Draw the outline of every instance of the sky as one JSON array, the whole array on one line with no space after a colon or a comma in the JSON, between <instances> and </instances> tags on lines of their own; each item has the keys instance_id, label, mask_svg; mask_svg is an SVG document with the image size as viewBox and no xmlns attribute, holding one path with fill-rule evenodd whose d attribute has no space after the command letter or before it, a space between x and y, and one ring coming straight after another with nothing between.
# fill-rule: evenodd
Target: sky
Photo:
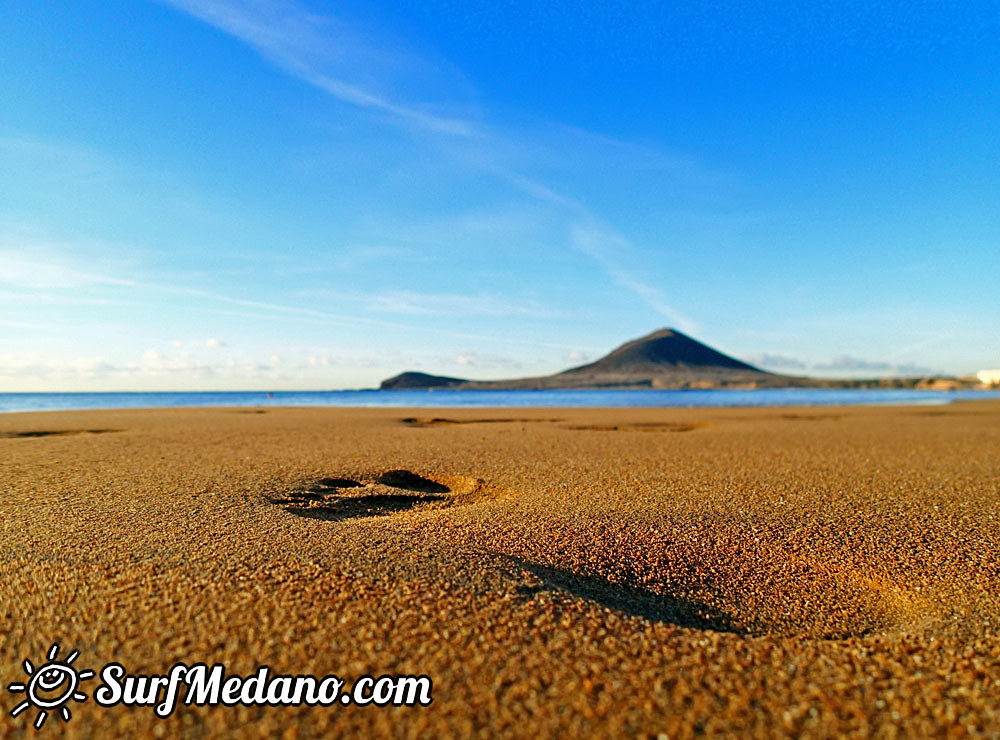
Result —
<instances>
[{"instance_id":1,"label":"sky","mask_svg":"<svg viewBox=\"0 0 1000 740\"><path fill-rule=\"evenodd\" d=\"M971 373L1000 364L1000 6L990 1L721 0L686 3L557 0L285 1L271 0L55 1L0 3L0 391L319 389L371 387L405 369L479 379L547 374L584 363L655 329L672 326L728 354L778 372L835 377Z\"/></svg>"}]
</instances>

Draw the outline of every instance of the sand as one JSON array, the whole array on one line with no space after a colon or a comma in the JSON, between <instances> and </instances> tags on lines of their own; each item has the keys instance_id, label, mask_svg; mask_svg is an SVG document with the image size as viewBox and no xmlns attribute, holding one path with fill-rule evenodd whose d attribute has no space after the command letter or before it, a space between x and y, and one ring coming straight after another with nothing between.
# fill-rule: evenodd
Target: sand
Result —
<instances>
[{"instance_id":1,"label":"sand","mask_svg":"<svg viewBox=\"0 0 1000 740\"><path fill-rule=\"evenodd\" d=\"M434 680L430 707L181 707L165 721L149 709L75 704L68 724L53 716L38 734L25 716L0 716L0 736L315 737L685 737L1000 736L1000 402L928 407L689 410L200 409L12 414L0 415L0 678L4 684L24 680L21 661L40 663L53 640L80 651L80 669L118 660L132 673L164 673L173 663L222 662L230 673L251 673L264 663L283 673L426 674ZM20 699L3 691L7 711Z\"/></svg>"}]
</instances>

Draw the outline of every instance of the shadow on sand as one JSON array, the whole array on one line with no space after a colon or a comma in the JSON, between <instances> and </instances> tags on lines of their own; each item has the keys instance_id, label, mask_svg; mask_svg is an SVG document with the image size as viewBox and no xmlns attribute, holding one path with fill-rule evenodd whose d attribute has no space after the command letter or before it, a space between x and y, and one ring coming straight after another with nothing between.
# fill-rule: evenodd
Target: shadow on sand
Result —
<instances>
[{"instance_id":1,"label":"shadow on sand","mask_svg":"<svg viewBox=\"0 0 1000 740\"><path fill-rule=\"evenodd\" d=\"M331 499L324 499L322 504L305 507L299 506L287 506L286 510L298 516L329 521L339 521L357 518L385 516L414 508L429 503L444 500L442 495L419 495L389 494L379 495L353 496Z\"/></svg>"},{"instance_id":2,"label":"shadow on sand","mask_svg":"<svg viewBox=\"0 0 1000 740\"><path fill-rule=\"evenodd\" d=\"M629 615L686 628L745 634L746 630L735 622L730 615L718 609L700 602L675 595L661 594L642 588L612 582L603 577L581 575L565 569L554 568L524 561L516 558L509 558L512 562L530 572L542 581L543 586L527 587L525 593L533 593L543 590L558 590Z\"/></svg>"}]
</instances>

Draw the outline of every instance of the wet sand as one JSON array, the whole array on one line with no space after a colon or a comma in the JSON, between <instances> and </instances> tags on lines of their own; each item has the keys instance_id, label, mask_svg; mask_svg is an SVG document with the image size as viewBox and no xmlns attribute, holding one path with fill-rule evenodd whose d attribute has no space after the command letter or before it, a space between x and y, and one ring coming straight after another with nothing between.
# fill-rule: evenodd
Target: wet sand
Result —
<instances>
[{"instance_id":1,"label":"wet sand","mask_svg":"<svg viewBox=\"0 0 1000 740\"><path fill-rule=\"evenodd\" d=\"M223 662L230 673L248 674L264 663L281 673L428 674L433 680L433 704L427 708L325 707L181 707L165 721L149 709L73 704L69 723L52 716L39 734L29 726L34 713L0 717L0 735L14 737L230 737L634 737L757 736L1000 737L1000 403L983 401L940 407L745 409L368 409L184 409L0 415L0 678L4 684L24 680L21 661L40 663L53 640L79 652L81 669L119 660L132 673L163 673L174 663ZM3 691L8 712L20 698Z\"/></svg>"}]
</instances>

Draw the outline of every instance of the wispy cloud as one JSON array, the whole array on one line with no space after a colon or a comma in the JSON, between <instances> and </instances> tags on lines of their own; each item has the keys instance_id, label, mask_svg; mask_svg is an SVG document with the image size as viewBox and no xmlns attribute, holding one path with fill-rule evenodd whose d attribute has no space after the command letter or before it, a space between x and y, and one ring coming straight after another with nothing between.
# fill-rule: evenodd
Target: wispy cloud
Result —
<instances>
[{"instance_id":1,"label":"wispy cloud","mask_svg":"<svg viewBox=\"0 0 1000 740\"><path fill-rule=\"evenodd\" d=\"M302 317L314 319L321 319L327 322L348 326L364 325L407 330L411 332L426 332L439 335L460 338L482 340L490 342L566 349L567 345L556 343L534 341L511 337L500 337L446 329L394 322L366 317L348 315L293 306L237 298L210 291L176 286L150 285L148 287L161 290L181 293L223 303L262 310L289 318Z\"/></svg>"},{"instance_id":2,"label":"wispy cloud","mask_svg":"<svg viewBox=\"0 0 1000 740\"><path fill-rule=\"evenodd\" d=\"M24 223L12 224L0 222L0 285L5 287L5 295L12 291L32 294L38 297L48 296L59 302L88 302L107 298L100 289L130 287L138 284L124 273L136 265L129 256L137 251L131 246L78 237L69 240L52 237L49 233ZM101 265L101 269L95 270L93 265Z\"/></svg>"},{"instance_id":3,"label":"wispy cloud","mask_svg":"<svg viewBox=\"0 0 1000 740\"><path fill-rule=\"evenodd\" d=\"M10 249L0 249L0 283L22 289L47 290L60 290L100 285L109 286L115 285L120 286L132 284L127 280L119 279L89 271L80 261L58 254L56 250L47 249L48 257L43 259L36 256L26 256L23 252Z\"/></svg>"},{"instance_id":4,"label":"wispy cloud","mask_svg":"<svg viewBox=\"0 0 1000 740\"><path fill-rule=\"evenodd\" d=\"M74 143L41 139L34 136L0 136L0 151L4 155L0 159L0 163L9 163L12 159L32 163L34 172L39 170L38 164L44 163L46 171L54 173L61 180L71 180L75 183L90 186L95 183L109 180L112 175L118 171L118 165L104 155L92 149ZM0 165L0 173L5 168Z\"/></svg>"},{"instance_id":5,"label":"wispy cloud","mask_svg":"<svg viewBox=\"0 0 1000 740\"><path fill-rule=\"evenodd\" d=\"M651 308L666 319L676 328L689 333L697 333L699 328L697 323L667 303L666 298L660 290L621 268L612 256L628 248L628 242L615 232L594 224L578 224L572 228L572 240L575 248L588 255L601 265L614 282L639 297Z\"/></svg>"},{"instance_id":6,"label":"wispy cloud","mask_svg":"<svg viewBox=\"0 0 1000 740\"><path fill-rule=\"evenodd\" d=\"M870 360L848 355L839 355L827 361L817 362L808 362L802 359L782 354L766 353L751 354L745 358L749 363L762 367L783 370L788 369L827 372L866 372L901 375L917 375L935 372L932 368L912 363L903 363L884 360Z\"/></svg>"},{"instance_id":7,"label":"wispy cloud","mask_svg":"<svg viewBox=\"0 0 1000 740\"><path fill-rule=\"evenodd\" d=\"M372 88L383 86L387 70L400 70L413 65L429 67L424 57L396 49L388 51L386 45L367 38L351 26L330 15L321 16L310 12L294 1L249 0L230 2L226 0L163 0L169 4L244 42L266 59L293 76L348 104L385 114L408 126L452 136L468 137L477 135L476 127L470 121L433 112L428 104L404 103Z\"/></svg>"},{"instance_id":8,"label":"wispy cloud","mask_svg":"<svg viewBox=\"0 0 1000 740\"><path fill-rule=\"evenodd\" d=\"M122 294L137 290L145 302L151 294L170 294L188 296L205 302L252 309L272 318L315 321L349 327L366 326L387 328L496 343L567 349L566 344L534 341L517 337L487 335L444 328L396 322L385 319L341 313L279 303L240 298L213 291L157 279L94 272L83 268L82 260L67 254L67 246L21 242L20 246L26 256L12 250L0 250L0 284L18 285L22 290L83 289L106 288L118 290ZM518 303L493 296L468 296L447 294L425 295L403 292L366 297L373 309L382 302L383 310L409 314L477 312L482 315L545 314L544 307L528 302Z\"/></svg>"},{"instance_id":9,"label":"wispy cloud","mask_svg":"<svg viewBox=\"0 0 1000 740\"><path fill-rule=\"evenodd\" d=\"M545 318L551 318L562 314L535 301L527 300L520 301L500 296L485 294L472 295L441 293L423 293L401 290L372 294L360 294L354 297L375 311L398 314L459 316L466 315L493 316L515 316Z\"/></svg>"},{"instance_id":10,"label":"wispy cloud","mask_svg":"<svg viewBox=\"0 0 1000 740\"><path fill-rule=\"evenodd\" d=\"M421 130L474 145L472 149L465 145L460 155L467 163L500 178L536 200L560 207L572 217L572 246L595 262L617 286L634 294L656 312L684 331L695 331L698 324L670 305L662 291L622 266L615 253L629 246L627 239L604 224L579 201L504 164L494 153L499 149L510 149L519 138L469 119L430 113L426 106L403 102L388 94L374 91L373 86L386 87L385 80L359 71L396 66L384 40L366 37L336 17L313 14L295 2L278 3L267 0L237 3L226 0L162 0L244 42L281 69L345 103L387 115L405 128ZM612 140L615 152L642 150L644 160L660 167L688 167L692 164L676 155L656 157L647 149ZM578 129L565 129L578 139L586 134ZM419 55L410 55L407 60L427 64Z\"/></svg>"},{"instance_id":11,"label":"wispy cloud","mask_svg":"<svg viewBox=\"0 0 1000 740\"><path fill-rule=\"evenodd\" d=\"M922 337L920 340L903 345L895 349L891 355L894 359L933 347L938 347L941 345L953 340L959 336L957 331L949 330L941 332L935 332L929 336Z\"/></svg>"},{"instance_id":12,"label":"wispy cloud","mask_svg":"<svg viewBox=\"0 0 1000 740\"><path fill-rule=\"evenodd\" d=\"M934 372L931 368L908 363L895 363L884 361L873 361L847 355L840 355L827 362L811 366L817 370L890 372L904 374L917 374Z\"/></svg>"},{"instance_id":13,"label":"wispy cloud","mask_svg":"<svg viewBox=\"0 0 1000 740\"><path fill-rule=\"evenodd\" d=\"M746 357L745 360L751 364L762 367L797 369L806 369L810 366L800 359L786 355L772 353L760 352Z\"/></svg>"}]
</instances>

